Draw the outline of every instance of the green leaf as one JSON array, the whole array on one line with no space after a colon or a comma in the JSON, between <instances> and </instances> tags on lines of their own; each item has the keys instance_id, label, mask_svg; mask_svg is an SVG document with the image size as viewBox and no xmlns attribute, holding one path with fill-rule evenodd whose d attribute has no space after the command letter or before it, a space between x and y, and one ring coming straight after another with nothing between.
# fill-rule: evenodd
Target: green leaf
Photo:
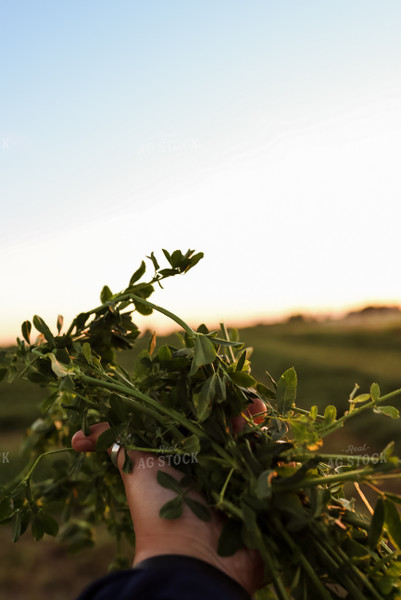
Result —
<instances>
[{"instance_id":1,"label":"green leaf","mask_svg":"<svg viewBox=\"0 0 401 600\"><path fill-rule=\"evenodd\" d=\"M396 546L401 550L401 522L399 514L396 507L394 503L387 498L384 500L385 516L385 521L388 532Z\"/></svg>"},{"instance_id":2,"label":"green leaf","mask_svg":"<svg viewBox=\"0 0 401 600\"><path fill-rule=\"evenodd\" d=\"M130 286L131 286L143 276L146 270L146 265L144 261L142 261L140 267L135 271L130 280L129 285Z\"/></svg>"},{"instance_id":3,"label":"green leaf","mask_svg":"<svg viewBox=\"0 0 401 600\"><path fill-rule=\"evenodd\" d=\"M380 454L380 460L385 462L389 462L393 456L394 453L395 443L396 442L392 441L388 443Z\"/></svg>"},{"instance_id":4,"label":"green leaf","mask_svg":"<svg viewBox=\"0 0 401 600\"><path fill-rule=\"evenodd\" d=\"M373 516L371 521L368 538L369 540L369 546L373 551L376 547L380 538L384 524L385 516L385 507L383 498L379 497L377 500Z\"/></svg>"},{"instance_id":5,"label":"green leaf","mask_svg":"<svg viewBox=\"0 0 401 600\"><path fill-rule=\"evenodd\" d=\"M173 268L178 268L180 267L184 257L183 256L181 251L179 250L175 250L172 254L170 264L171 264Z\"/></svg>"},{"instance_id":6,"label":"green leaf","mask_svg":"<svg viewBox=\"0 0 401 600\"><path fill-rule=\"evenodd\" d=\"M172 353L168 345L162 345L159 349L157 353L157 357L160 362L164 362L168 361L172 359Z\"/></svg>"},{"instance_id":7,"label":"green leaf","mask_svg":"<svg viewBox=\"0 0 401 600\"><path fill-rule=\"evenodd\" d=\"M214 337L210 337L211 341L217 346L228 347L239 348L243 346L244 344L243 342L235 341L229 341L222 338Z\"/></svg>"},{"instance_id":8,"label":"green leaf","mask_svg":"<svg viewBox=\"0 0 401 600\"><path fill-rule=\"evenodd\" d=\"M110 289L107 285L105 285L102 290L100 296L100 300L102 304L108 302L113 296L113 294Z\"/></svg>"},{"instance_id":9,"label":"green leaf","mask_svg":"<svg viewBox=\"0 0 401 600\"><path fill-rule=\"evenodd\" d=\"M356 404L365 402L371 399L370 394L364 393L366 394L361 394L349 400L351 403Z\"/></svg>"},{"instance_id":10,"label":"green leaf","mask_svg":"<svg viewBox=\"0 0 401 600\"><path fill-rule=\"evenodd\" d=\"M178 496L164 505L160 510L159 514L161 518L170 519L175 519L181 517L183 510L183 500L182 496Z\"/></svg>"},{"instance_id":11,"label":"green leaf","mask_svg":"<svg viewBox=\"0 0 401 600\"><path fill-rule=\"evenodd\" d=\"M268 399L273 399L273 401L276 397L276 393L271 390L265 385L261 383L257 383L256 388L257 392L265 398Z\"/></svg>"},{"instance_id":12,"label":"green leaf","mask_svg":"<svg viewBox=\"0 0 401 600\"><path fill-rule=\"evenodd\" d=\"M221 556L231 556L237 552L243 545L242 536L242 526L241 522L231 519L227 519L224 524L218 541L218 554Z\"/></svg>"},{"instance_id":13,"label":"green leaf","mask_svg":"<svg viewBox=\"0 0 401 600\"><path fill-rule=\"evenodd\" d=\"M376 414L382 414L390 417L394 419L398 419L400 416L399 410L393 406L380 406L373 408L373 410Z\"/></svg>"},{"instance_id":14,"label":"green leaf","mask_svg":"<svg viewBox=\"0 0 401 600\"><path fill-rule=\"evenodd\" d=\"M312 487L308 493L310 500L310 515L312 519L318 518L319 517L330 500L331 496L330 491L326 488L322 488Z\"/></svg>"},{"instance_id":15,"label":"green leaf","mask_svg":"<svg viewBox=\"0 0 401 600\"><path fill-rule=\"evenodd\" d=\"M163 253L165 256L170 265L173 266L171 256L169 252L167 250L163 249L162 248Z\"/></svg>"},{"instance_id":16,"label":"green leaf","mask_svg":"<svg viewBox=\"0 0 401 600\"><path fill-rule=\"evenodd\" d=\"M264 499L272 497L272 492L271 481L269 476L276 471L268 469L260 473L257 481L256 490L256 495L258 499Z\"/></svg>"},{"instance_id":17,"label":"green leaf","mask_svg":"<svg viewBox=\"0 0 401 600\"><path fill-rule=\"evenodd\" d=\"M191 377L201 366L212 363L216 357L216 351L215 347L209 337L208 337L203 334L196 334L194 341L194 356L190 372Z\"/></svg>"},{"instance_id":18,"label":"green leaf","mask_svg":"<svg viewBox=\"0 0 401 600\"><path fill-rule=\"evenodd\" d=\"M242 371L243 367L245 363L246 357L246 350L244 350L241 354L236 365L235 371Z\"/></svg>"},{"instance_id":19,"label":"green leaf","mask_svg":"<svg viewBox=\"0 0 401 600\"><path fill-rule=\"evenodd\" d=\"M348 538L344 543L343 547L345 551L353 562L357 564L367 564L371 558L369 550L367 547L351 538Z\"/></svg>"},{"instance_id":20,"label":"green leaf","mask_svg":"<svg viewBox=\"0 0 401 600\"><path fill-rule=\"evenodd\" d=\"M58 522L48 513L44 511L41 511L37 514L39 514L42 522L42 526L44 530L45 533L53 537L57 535L59 527Z\"/></svg>"},{"instance_id":21,"label":"green leaf","mask_svg":"<svg viewBox=\"0 0 401 600\"><path fill-rule=\"evenodd\" d=\"M212 409L212 405L214 400L216 396L216 386L217 374L215 373L209 377L203 385L200 391L193 394L193 401L195 408L197 419L202 423L210 414Z\"/></svg>"},{"instance_id":22,"label":"green leaf","mask_svg":"<svg viewBox=\"0 0 401 600\"><path fill-rule=\"evenodd\" d=\"M380 593L386 596L394 590L394 586L398 587L399 581L399 576L395 577L386 576L382 576L374 583L378 589ZM390 597L394 598L394 596Z\"/></svg>"},{"instance_id":23,"label":"green leaf","mask_svg":"<svg viewBox=\"0 0 401 600\"><path fill-rule=\"evenodd\" d=\"M154 255L154 252L152 252L150 256L147 256L147 258L151 260L153 264L155 271L157 271L161 268L160 267Z\"/></svg>"},{"instance_id":24,"label":"green leaf","mask_svg":"<svg viewBox=\"0 0 401 600\"><path fill-rule=\"evenodd\" d=\"M279 413L285 415L291 408L291 406L295 403L297 386L297 375L294 367L289 368L291 369L286 370L280 378L277 384L277 388L276 399Z\"/></svg>"},{"instance_id":25,"label":"green leaf","mask_svg":"<svg viewBox=\"0 0 401 600\"><path fill-rule=\"evenodd\" d=\"M234 371L229 373L229 375L231 379L235 384L245 388L253 387L256 383L256 381L252 376L247 373L243 371Z\"/></svg>"},{"instance_id":26,"label":"green leaf","mask_svg":"<svg viewBox=\"0 0 401 600\"><path fill-rule=\"evenodd\" d=\"M199 252L190 258L186 267L185 268L185 272L192 268L204 257L204 253L203 252Z\"/></svg>"},{"instance_id":27,"label":"green leaf","mask_svg":"<svg viewBox=\"0 0 401 600\"><path fill-rule=\"evenodd\" d=\"M274 389L275 391L277 388L277 384L276 382L270 373L266 370L265 371L265 372L268 378Z\"/></svg>"},{"instance_id":28,"label":"green leaf","mask_svg":"<svg viewBox=\"0 0 401 600\"><path fill-rule=\"evenodd\" d=\"M124 473L128 474L132 472L134 467L133 463L128 452L125 452L123 468L122 469Z\"/></svg>"},{"instance_id":29,"label":"green leaf","mask_svg":"<svg viewBox=\"0 0 401 600\"><path fill-rule=\"evenodd\" d=\"M182 492L180 484L173 476L164 471L158 470L157 475L157 480L160 485L168 489L176 492L180 495Z\"/></svg>"},{"instance_id":30,"label":"green leaf","mask_svg":"<svg viewBox=\"0 0 401 600\"><path fill-rule=\"evenodd\" d=\"M154 309L150 307L143 303L139 300L135 300L134 305L136 310L142 315L146 316L152 314L153 310Z\"/></svg>"},{"instance_id":31,"label":"green leaf","mask_svg":"<svg viewBox=\"0 0 401 600\"><path fill-rule=\"evenodd\" d=\"M185 502L196 516L203 521L207 522L211 520L211 515L210 511L207 506L189 497L185 496L184 498Z\"/></svg>"},{"instance_id":32,"label":"green leaf","mask_svg":"<svg viewBox=\"0 0 401 600\"><path fill-rule=\"evenodd\" d=\"M56 357L53 353L49 353L48 356L51 362L51 367L56 376L62 378L66 377L68 374L68 369L58 361Z\"/></svg>"},{"instance_id":33,"label":"green leaf","mask_svg":"<svg viewBox=\"0 0 401 600\"><path fill-rule=\"evenodd\" d=\"M14 526L13 524L12 540L13 542L17 542L20 537L21 533L22 525L22 511L18 510L15 515Z\"/></svg>"},{"instance_id":34,"label":"green leaf","mask_svg":"<svg viewBox=\"0 0 401 600\"><path fill-rule=\"evenodd\" d=\"M86 412L85 411L82 415L81 428L85 436L89 436L91 432L90 433L90 428L88 420L88 417Z\"/></svg>"},{"instance_id":35,"label":"green leaf","mask_svg":"<svg viewBox=\"0 0 401 600\"><path fill-rule=\"evenodd\" d=\"M182 441L182 448L185 452L190 453L198 453L200 450L200 442L198 437L195 433Z\"/></svg>"},{"instance_id":36,"label":"green leaf","mask_svg":"<svg viewBox=\"0 0 401 600\"><path fill-rule=\"evenodd\" d=\"M31 527L32 533L32 535L35 541L39 541L43 536L45 532L40 518L39 517L39 513L33 516Z\"/></svg>"},{"instance_id":37,"label":"green leaf","mask_svg":"<svg viewBox=\"0 0 401 600\"><path fill-rule=\"evenodd\" d=\"M22 323L21 328L22 334L27 343L30 344L30 335L32 327L32 324L30 323L31 322L27 320Z\"/></svg>"},{"instance_id":38,"label":"green leaf","mask_svg":"<svg viewBox=\"0 0 401 600\"><path fill-rule=\"evenodd\" d=\"M332 423L336 420L337 416L337 411L336 407L332 405L328 405L325 409L324 414L324 425L328 425Z\"/></svg>"},{"instance_id":39,"label":"green leaf","mask_svg":"<svg viewBox=\"0 0 401 600\"><path fill-rule=\"evenodd\" d=\"M88 342L84 342L84 343L82 346L82 353L86 361L90 364L92 364L92 352L90 344Z\"/></svg>"},{"instance_id":40,"label":"green leaf","mask_svg":"<svg viewBox=\"0 0 401 600\"><path fill-rule=\"evenodd\" d=\"M392 501L400 505L401 505L401 496L388 492L384 492L385 496L386 497Z\"/></svg>"},{"instance_id":41,"label":"green leaf","mask_svg":"<svg viewBox=\"0 0 401 600\"><path fill-rule=\"evenodd\" d=\"M32 524L32 535L36 541L40 540L43 536L46 533L52 536L56 536L58 532L58 524L56 520L49 514L42 510L33 515Z\"/></svg>"},{"instance_id":42,"label":"green leaf","mask_svg":"<svg viewBox=\"0 0 401 600\"><path fill-rule=\"evenodd\" d=\"M58 397L58 392L56 391L48 396L42 401L41 406L41 410L42 414L45 414L50 408L54 403Z\"/></svg>"},{"instance_id":43,"label":"green leaf","mask_svg":"<svg viewBox=\"0 0 401 600\"><path fill-rule=\"evenodd\" d=\"M14 511L13 503L10 498L4 498L0 503L0 521L6 520L7 519L11 517Z\"/></svg>"},{"instance_id":44,"label":"green leaf","mask_svg":"<svg viewBox=\"0 0 401 600\"><path fill-rule=\"evenodd\" d=\"M121 432L125 424L120 424L111 427L103 432L98 438L96 444L96 451L105 451L114 443Z\"/></svg>"},{"instance_id":45,"label":"green leaf","mask_svg":"<svg viewBox=\"0 0 401 600\"><path fill-rule=\"evenodd\" d=\"M380 398L381 392L379 385L376 383L372 383L371 387L370 388L370 396L373 402L374 401L375 402Z\"/></svg>"},{"instance_id":46,"label":"green leaf","mask_svg":"<svg viewBox=\"0 0 401 600\"><path fill-rule=\"evenodd\" d=\"M0 382L5 378L8 372L8 369L5 367L1 368L0 369Z\"/></svg>"},{"instance_id":47,"label":"green leaf","mask_svg":"<svg viewBox=\"0 0 401 600\"><path fill-rule=\"evenodd\" d=\"M55 343L55 339L49 328L41 317L40 317L36 315L33 318L33 324L34 326L39 332L43 334L46 340L50 342Z\"/></svg>"}]
</instances>

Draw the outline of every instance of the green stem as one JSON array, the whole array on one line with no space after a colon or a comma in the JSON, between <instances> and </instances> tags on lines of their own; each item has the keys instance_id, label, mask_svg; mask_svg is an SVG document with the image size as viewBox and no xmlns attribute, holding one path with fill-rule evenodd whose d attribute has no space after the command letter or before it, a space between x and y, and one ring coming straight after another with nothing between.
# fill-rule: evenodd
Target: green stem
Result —
<instances>
[{"instance_id":1,"label":"green stem","mask_svg":"<svg viewBox=\"0 0 401 600\"><path fill-rule=\"evenodd\" d=\"M304 570L319 592L319 598L326 600L331 600L332 596L327 589L322 583L315 571L300 549L287 532L278 517L274 522L275 527L279 532L281 536L287 543L291 550L292 556L298 556L300 564L301 564Z\"/></svg>"},{"instance_id":2,"label":"green stem","mask_svg":"<svg viewBox=\"0 0 401 600\"><path fill-rule=\"evenodd\" d=\"M378 460L378 456L352 455L325 454L319 454L319 458L326 459L334 459L343 461L352 462L362 463L366 465L370 463L377 464ZM296 460L296 458L293 459ZM339 466L341 465L336 465Z\"/></svg>"},{"instance_id":3,"label":"green stem","mask_svg":"<svg viewBox=\"0 0 401 600\"><path fill-rule=\"evenodd\" d=\"M342 569L337 571L336 575L339 577L340 583L345 586L347 591L352 595L351 597L355 600L365 600L365 596L358 588L351 578L347 575L345 571L349 567L350 561L348 556L345 561L340 558L339 565ZM337 561L339 558L339 547L332 548L327 542L323 542L326 548L326 554L334 560L332 561ZM322 551L324 550L322 547Z\"/></svg>"},{"instance_id":4,"label":"green stem","mask_svg":"<svg viewBox=\"0 0 401 600\"><path fill-rule=\"evenodd\" d=\"M164 308L154 304L140 297L133 294L127 294L127 299L129 298L133 300L141 303L163 314L168 317L179 325L192 337L196 334L188 324L179 317L173 313Z\"/></svg>"},{"instance_id":5,"label":"green stem","mask_svg":"<svg viewBox=\"0 0 401 600\"><path fill-rule=\"evenodd\" d=\"M179 317L170 311L164 308L152 303L145 299L132 293L123 293L115 298L114 298L112 302L115 303L123 302L127 300L135 301L155 310L163 314L175 322L187 332L191 337L195 335L195 333L189 325ZM91 315L90 314L96 313L110 305L110 301L102 304L94 309L85 314ZM75 319L71 325L66 335L71 335L73 329L75 324Z\"/></svg>"},{"instance_id":6,"label":"green stem","mask_svg":"<svg viewBox=\"0 0 401 600\"><path fill-rule=\"evenodd\" d=\"M298 490L303 488L303 486L308 487L324 484L329 484L346 481L358 481L374 473L374 469L367 467L358 471L351 471L319 477L315 477L302 480L291 485L287 485L272 481L272 486L278 491L289 491L296 488Z\"/></svg>"},{"instance_id":7,"label":"green stem","mask_svg":"<svg viewBox=\"0 0 401 600\"><path fill-rule=\"evenodd\" d=\"M342 427L347 420L365 411L394 398L397 396L401 395L401 388L398 389L379 398L375 401L371 401L355 409L351 412L346 412L343 416L339 418L333 423L319 430L319 435L322 437L326 436L329 434Z\"/></svg>"},{"instance_id":8,"label":"green stem","mask_svg":"<svg viewBox=\"0 0 401 600\"><path fill-rule=\"evenodd\" d=\"M310 411L300 408L296 406L293 406L292 405L291 410L300 414L308 416L310 415ZM317 414L315 419L324 420L324 416L319 414Z\"/></svg>"},{"instance_id":9,"label":"green stem","mask_svg":"<svg viewBox=\"0 0 401 600\"><path fill-rule=\"evenodd\" d=\"M150 453L167 454L175 454L184 455L189 453L184 450L180 449L173 449L175 448L169 449L156 448L140 447L135 445L127 444L126 448L131 451L132 450Z\"/></svg>"},{"instance_id":10,"label":"green stem","mask_svg":"<svg viewBox=\"0 0 401 600\"><path fill-rule=\"evenodd\" d=\"M341 556L344 562L344 564L348 564L350 568L355 575L365 587L372 595L377 600L384 600L383 597L370 582L366 576L350 560L349 556L345 553L341 547L336 548L340 557Z\"/></svg>"},{"instance_id":11,"label":"green stem","mask_svg":"<svg viewBox=\"0 0 401 600\"><path fill-rule=\"evenodd\" d=\"M234 471L234 469L232 468L229 473L227 477L220 493L218 504L217 503L217 508L222 504L225 493L229 482L232 475Z\"/></svg>"},{"instance_id":12,"label":"green stem","mask_svg":"<svg viewBox=\"0 0 401 600\"><path fill-rule=\"evenodd\" d=\"M37 457L32 465L29 469L27 473L22 479L20 483L22 484L23 483L28 482L37 466L41 460L42 459L47 456L58 453L63 452L71 452L71 451L75 452L76 451L72 448L61 448L63 449L59 449L46 452Z\"/></svg>"},{"instance_id":13,"label":"green stem","mask_svg":"<svg viewBox=\"0 0 401 600\"><path fill-rule=\"evenodd\" d=\"M133 405L134 407L150 414L161 423L165 424L165 419L161 413L173 419L192 433L198 436L204 435L204 431L180 413L170 408L164 406L156 400L134 388L129 387L118 384L97 379L86 375L80 374L80 381L100 387L112 390L122 394L121 399L128 404ZM211 445L216 453L228 461L228 464L237 468L238 467L232 456L223 448L211 439ZM130 398L126 398L128 396L142 400L145 404L145 406L134 401ZM178 435L183 439L184 436L175 428Z\"/></svg>"}]
</instances>

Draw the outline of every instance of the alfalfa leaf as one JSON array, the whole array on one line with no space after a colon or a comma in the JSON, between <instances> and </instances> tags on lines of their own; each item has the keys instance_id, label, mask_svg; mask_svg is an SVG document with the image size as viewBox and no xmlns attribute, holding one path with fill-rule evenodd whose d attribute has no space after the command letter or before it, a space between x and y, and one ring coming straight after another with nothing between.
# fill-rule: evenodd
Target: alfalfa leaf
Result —
<instances>
[{"instance_id":1,"label":"alfalfa leaf","mask_svg":"<svg viewBox=\"0 0 401 600\"><path fill-rule=\"evenodd\" d=\"M380 398L381 392L379 385L376 383L372 383L371 387L370 388L370 396L373 402L375 402Z\"/></svg>"},{"instance_id":2,"label":"alfalfa leaf","mask_svg":"<svg viewBox=\"0 0 401 600\"><path fill-rule=\"evenodd\" d=\"M197 392L193 394L193 401L197 418L198 418L199 422L203 422L210 414L212 409L213 402L216 396L216 383L218 375L215 373L210 376L202 386L202 388Z\"/></svg>"},{"instance_id":3,"label":"alfalfa leaf","mask_svg":"<svg viewBox=\"0 0 401 600\"><path fill-rule=\"evenodd\" d=\"M86 361L90 364L92 363L92 353L90 344L88 342L84 342L84 343L82 346L82 353Z\"/></svg>"},{"instance_id":4,"label":"alfalfa leaf","mask_svg":"<svg viewBox=\"0 0 401 600\"><path fill-rule=\"evenodd\" d=\"M337 410L335 406L333 405L329 405L325 407L324 416L324 425L328 425L333 423L336 420L337 416Z\"/></svg>"},{"instance_id":5,"label":"alfalfa leaf","mask_svg":"<svg viewBox=\"0 0 401 600\"><path fill-rule=\"evenodd\" d=\"M113 296L113 294L110 289L107 285L105 285L102 290L100 296L100 301L103 303L105 303L109 301Z\"/></svg>"},{"instance_id":6,"label":"alfalfa leaf","mask_svg":"<svg viewBox=\"0 0 401 600\"><path fill-rule=\"evenodd\" d=\"M32 324L30 323L31 322L27 320L22 323L21 328L22 334L27 343L30 344L30 333L32 328Z\"/></svg>"},{"instance_id":7,"label":"alfalfa leaf","mask_svg":"<svg viewBox=\"0 0 401 600\"><path fill-rule=\"evenodd\" d=\"M369 544L370 548L374 550L378 544L382 531L384 525L385 515L385 507L383 498L379 497L377 500L373 516L371 522L368 536Z\"/></svg>"},{"instance_id":8,"label":"alfalfa leaf","mask_svg":"<svg viewBox=\"0 0 401 600\"><path fill-rule=\"evenodd\" d=\"M192 363L190 373L191 377L201 366L212 363L216 357L216 349L213 343L210 338L205 335L201 333L196 333L194 341L194 355Z\"/></svg>"},{"instance_id":9,"label":"alfalfa leaf","mask_svg":"<svg viewBox=\"0 0 401 600\"><path fill-rule=\"evenodd\" d=\"M357 404L365 402L371 399L371 398L370 394L366 393L364 393L350 399L350 402L354 404Z\"/></svg>"},{"instance_id":10,"label":"alfalfa leaf","mask_svg":"<svg viewBox=\"0 0 401 600\"><path fill-rule=\"evenodd\" d=\"M211 520L211 515L210 511L207 506L189 497L184 497L185 502L196 516L201 520L207 522Z\"/></svg>"},{"instance_id":11,"label":"alfalfa leaf","mask_svg":"<svg viewBox=\"0 0 401 600\"><path fill-rule=\"evenodd\" d=\"M385 521L388 532L392 540L399 549L401 549L401 523L400 516L394 503L390 500L386 498L384 501L385 515Z\"/></svg>"},{"instance_id":12,"label":"alfalfa leaf","mask_svg":"<svg viewBox=\"0 0 401 600\"><path fill-rule=\"evenodd\" d=\"M256 383L256 381L252 376L247 373L243 371L235 371L230 373L229 374L229 375L231 379L235 384L245 388L253 387Z\"/></svg>"},{"instance_id":13,"label":"alfalfa leaf","mask_svg":"<svg viewBox=\"0 0 401 600\"><path fill-rule=\"evenodd\" d=\"M130 280L129 285L130 286L134 285L136 281L138 281L144 274L146 270L146 265L144 261L142 261L140 267L135 271Z\"/></svg>"},{"instance_id":14,"label":"alfalfa leaf","mask_svg":"<svg viewBox=\"0 0 401 600\"><path fill-rule=\"evenodd\" d=\"M396 407L392 406L380 406L373 408L373 410L376 414L382 414L386 416L388 416L394 419L398 419L400 416L399 410Z\"/></svg>"},{"instance_id":15,"label":"alfalfa leaf","mask_svg":"<svg viewBox=\"0 0 401 600\"><path fill-rule=\"evenodd\" d=\"M294 367L289 368L281 376L277 384L276 399L279 413L285 415L291 408L294 403L295 403L297 387L297 374Z\"/></svg>"},{"instance_id":16,"label":"alfalfa leaf","mask_svg":"<svg viewBox=\"0 0 401 600\"><path fill-rule=\"evenodd\" d=\"M231 519L227 519L224 524L218 541L218 554L221 556L230 556L234 554L241 548L243 544L242 535L242 526L241 522Z\"/></svg>"},{"instance_id":17,"label":"alfalfa leaf","mask_svg":"<svg viewBox=\"0 0 401 600\"><path fill-rule=\"evenodd\" d=\"M54 372L57 377L62 378L66 377L68 375L68 371L67 367L61 364L53 353L49 353L48 355L51 362L51 367L53 372Z\"/></svg>"},{"instance_id":18,"label":"alfalfa leaf","mask_svg":"<svg viewBox=\"0 0 401 600\"><path fill-rule=\"evenodd\" d=\"M177 492L179 494L183 493L182 492L180 484L173 476L164 471L158 470L157 475L157 480L159 484L169 490Z\"/></svg>"},{"instance_id":19,"label":"alfalfa leaf","mask_svg":"<svg viewBox=\"0 0 401 600\"><path fill-rule=\"evenodd\" d=\"M121 425L116 425L109 428L102 433L98 438L96 444L96 451L105 451L114 443L121 432L123 428L123 424L119 424Z\"/></svg>"},{"instance_id":20,"label":"alfalfa leaf","mask_svg":"<svg viewBox=\"0 0 401 600\"><path fill-rule=\"evenodd\" d=\"M42 318L36 315L33 318L33 324L34 326L39 332L43 334L46 340L50 342L55 343L55 339L49 328Z\"/></svg>"},{"instance_id":21,"label":"alfalfa leaf","mask_svg":"<svg viewBox=\"0 0 401 600\"><path fill-rule=\"evenodd\" d=\"M182 515L183 509L183 496L178 496L173 499L161 507L159 514L161 518L169 519L174 519L178 518Z\"/></svg>"}]
</instances>

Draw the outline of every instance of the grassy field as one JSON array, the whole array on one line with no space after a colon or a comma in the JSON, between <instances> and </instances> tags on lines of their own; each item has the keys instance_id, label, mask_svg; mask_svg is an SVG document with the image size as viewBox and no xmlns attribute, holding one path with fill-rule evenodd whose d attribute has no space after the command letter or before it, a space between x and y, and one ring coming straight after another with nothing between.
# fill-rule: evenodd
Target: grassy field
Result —
<instances>
[{"instance_id":1,"label":"grassy field","mask_svg":"<svg viewBox=\"0 0 401 600\"><path fill-rule=\"evenodd\" d=\"M349 394L357 382L362 393L368 391L371 383L376 381L385 393L401 387L401 318L357 318L338 321L315 322L293 321L272 325L261 325L240 330L241 340L254 349L252 357L253 374L257 379L266 380L266 369L276 380L289 366L295 366L298 374L298 405L307 408L316 403L320 408L333 403L341 414L347 408ZM94 549L70 557L52 538L36 543L31 540L29 530L15 546L10 541L11 533L6 525L0 528L0 599L5 598L37 600L47 596L55 600L71 600L87 583L107 572L107 565L113 558L113 546L104 531L97 532L98 543ZM46 390L18 380L11 385L0 384L0 456L8 458L0 463L0 483L5 484L23 465L24 460L18 453L18 447L29 424L40 416L40 402L46 395ZM352 424L348 432L338 432L324 447L338 453L351 447L355 453L361 448L370 453L381 450L387 442L394 439L401 455L400 421L377 415L368 415ZM122 358L127 369L133 363L134 355L126 352ZM176 346L176 335L165 339L159 339L159 343L169 342ZM147 335L138 341L138 349L147 344Z\"/></svg>"}]
</instances>

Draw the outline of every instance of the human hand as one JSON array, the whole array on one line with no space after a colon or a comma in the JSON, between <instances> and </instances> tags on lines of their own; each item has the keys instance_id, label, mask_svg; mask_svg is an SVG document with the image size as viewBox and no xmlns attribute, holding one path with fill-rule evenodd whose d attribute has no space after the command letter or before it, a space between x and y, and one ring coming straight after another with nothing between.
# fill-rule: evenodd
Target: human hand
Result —
<instances>
[{"instance_id":1,"label":"human hand","mask_svg":"<svg viewBox=\"0 0 401 600\"><path fill-rule=\"evenodd\" d=\"M172 520L161 518L159 514L161 507L175 497L176 493L158 484L157 471L162 470L179 480L183 474L166 463L162 467L152 454L136 451L128 452L135 468L129 473L123 472L124 450L118 453L118 466L124 485L135 533L135 556L133 566L148 558L168 554L184 555L200 559L216 567L234 579L252 595L263 583L263 565L259 552L243 547L230 557L223 557L218 554L217 546L224 520L224 516L213 510L211 520L206 522L199 519L184 502L182 517ZM89 437L80 430L72 437L72 446L78 452L95 452L97 438L110 426L106 422L91 426ZM255 398L247 410L247 416L264 412L266 407L261 400ZM233 420L233 431L239 431L246 422L241 416ZM190 491L188 495L198 501L204 503L203 497L195 491Z\"/></svg>"}]
</instances>

